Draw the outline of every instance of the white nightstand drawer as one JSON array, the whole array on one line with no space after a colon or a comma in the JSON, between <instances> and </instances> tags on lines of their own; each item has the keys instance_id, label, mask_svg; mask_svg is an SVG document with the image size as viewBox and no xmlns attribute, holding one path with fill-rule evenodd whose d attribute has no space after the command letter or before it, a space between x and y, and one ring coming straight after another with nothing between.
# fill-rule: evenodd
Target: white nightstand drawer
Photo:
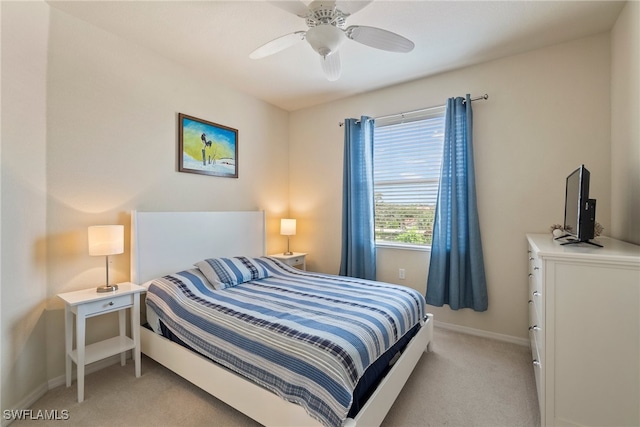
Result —
<instances>
[{"instance_id":1,"label":"white nightstand drawer","mask_svg":"<svg viewBox=\"0 0 640 427\"><path fill-rule=\"evenodd\" d=\"M298 265L302 264L305 260L305 257L303 256L296 256L298 257L291 258L288 260L288 264L292 266Z\"/></svg>"},{"instance_id":2,"label":"white nightstand drawer","mask_svg":"<svg viewBox=\"0 0 640 427\"><path fill-rule=\"evenodd\" d=\"M285 264L289 266L294 267L300 266L301 270L306 270L306 259L307 253L298 253L294 252L288 255L283 253L268 255L271 257L277 259Z\"/></svg>"},{"instance_id":3,"label":"white nightstand drawer","mask_svg":"<svg viewBox=\"0 0 640 427\"><path fill-rule=\"evenodd\" d=\"M84 304L82 308L85 312L85 316L92 316L122 309L133 305L133 295L129 294L130 295L122 295L118 296L114 295L112 298L104 299Z\"/></svg>"}]
</instances>

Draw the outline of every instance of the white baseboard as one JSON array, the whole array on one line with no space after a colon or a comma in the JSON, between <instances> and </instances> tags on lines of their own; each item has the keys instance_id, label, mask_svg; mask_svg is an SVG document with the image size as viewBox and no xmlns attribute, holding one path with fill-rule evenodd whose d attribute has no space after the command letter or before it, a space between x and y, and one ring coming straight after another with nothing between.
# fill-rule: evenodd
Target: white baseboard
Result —
<instances>
[{"instance_id":1,"label":"white baseboard","mask_svg":"<svg viewBox=\"0 0 640 427\"><path fill-rule=\"evenodd\" d=\"M17 404L15 409L20 409L20 410L29 408L34 403L44 395L49 389L47 383L43 383L26 396ZM7 408L3 408L2 427L8 426L10 424L15 420L12 419L5 419L4 412Z\"/></svg>"},{"instance_id":2,"label":"white baseboard","mask_svg":"<svg viewBox=\"0 0 640 427\"><path fill-rule=\"evenodd\" d=\"M52 389L66 384L66 375L62 375L49 380L39 386L24 398L13 408L9 409L18 411L22 410L26 410L32 407L35 402L39 399L47 392ZM120 362L120 355L118 354L93 363L85 367L85 376L93 373L112 365ZM1 427L9 426L14 420L12 419L6 420L3 415ZM77 371L74 363L72 373L72 380L75 380ZM130 352L127 352L127 359L130 359ZM3 408L3 411L7 409L9 408Z\"/></svg>"},{"instance_id":3,"label":"white baseboard","mask_svg":"<svg viewBox=\"0 0 640 427\"><path fill-rule=\"evenodd\" d=\"M433 326L435 327L471 335L493 339L500 341L507 342L523 346L529 347L530 343L529 339L522 338L478 329L447 323L435 321Z\"/></svg>"}]
</instances>

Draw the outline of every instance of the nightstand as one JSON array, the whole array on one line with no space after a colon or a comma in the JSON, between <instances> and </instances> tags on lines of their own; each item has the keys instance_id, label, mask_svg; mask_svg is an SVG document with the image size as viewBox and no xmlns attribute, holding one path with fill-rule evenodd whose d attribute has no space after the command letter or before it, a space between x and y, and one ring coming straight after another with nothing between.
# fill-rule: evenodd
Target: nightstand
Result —
<instances>
[{"instance_id":1,"label":"nightstand","mask_svg":"<svg viewBox=\"0 0 640 427\"><path fill-rule=\"evenodd\" d=\"M77 368L78 402L82 402L84 398L84 383L85 365L119 354L122 367L126 364L126 351L133 350L133 357L135 365L135 374L138 378L141 373L139 324L140 320L140 294L146 290L142 287L128 282L118 284L118 290L110 293L98 293L95 288L59 294L58 295L65 303L65 341L66 363L66 387L71 386L72 370L72 362L76 362ZM119 335L115 337L89 345L85 345L85 330L86 318L100 315L117 311L119 315ZM131 338L126 335L126 309L131 309ZM73 349L73 332L74 314L76 327L76 349Z\"/></svg>"},{"instance_id":2,"label":"nightstand","mask_svg":"<svg viewBox=\"0 0 640 427\"><path fill-rule=\"evenodd\" d=\"M269 255L270 257L275 258L288 265L292 267L301 266L301 270L306 270L306 259L307 253L299 253L293 252L292 255L288 255L280 253Z\"/></svg>"}]
</instances>

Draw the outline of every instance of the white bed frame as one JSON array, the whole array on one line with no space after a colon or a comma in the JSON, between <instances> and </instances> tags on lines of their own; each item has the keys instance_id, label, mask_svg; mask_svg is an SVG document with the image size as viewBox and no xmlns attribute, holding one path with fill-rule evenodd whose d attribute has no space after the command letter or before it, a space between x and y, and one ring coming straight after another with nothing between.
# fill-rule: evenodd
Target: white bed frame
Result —
<instances>
[{"instance_id":1,"label":"white bed frame","mask_svg":"<svg viewBox=\"0 0 640 427\"><path fill-rule=\"evenodd\" d=\"M266 253L265 212L131 212L131 281L140 284L161 276L189 268L196 262L209 257L236 256L261 256ZM140 331L142 352L207 392L265 426L299 427L321 425L299 405L286 401L275 394L189 350L141 326ZM348 419L344 426L373 426L380 425L425 350L429 350L433 335L433 316L428 314L424 325L408 346L389 373L381 382L372 396L354 419Z\"/></svg>"}]
</instances>

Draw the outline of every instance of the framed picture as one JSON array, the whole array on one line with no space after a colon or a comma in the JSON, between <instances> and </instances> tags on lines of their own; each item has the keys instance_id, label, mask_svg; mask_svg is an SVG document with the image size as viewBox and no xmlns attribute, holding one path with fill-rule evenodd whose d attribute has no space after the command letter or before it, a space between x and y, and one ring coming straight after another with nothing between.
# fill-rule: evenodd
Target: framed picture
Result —
<instances>
[{"instance_id":1,"label":"framed picture","mask_svg":"<svg viewBox=\"0 0 640 427\"><path fill-rule=\"evenodd\" d=\"M238 178L238 130L194 117L179 113L179 137L178 170L184 172L234 178Z\"/></svg>"}]
</instances>

